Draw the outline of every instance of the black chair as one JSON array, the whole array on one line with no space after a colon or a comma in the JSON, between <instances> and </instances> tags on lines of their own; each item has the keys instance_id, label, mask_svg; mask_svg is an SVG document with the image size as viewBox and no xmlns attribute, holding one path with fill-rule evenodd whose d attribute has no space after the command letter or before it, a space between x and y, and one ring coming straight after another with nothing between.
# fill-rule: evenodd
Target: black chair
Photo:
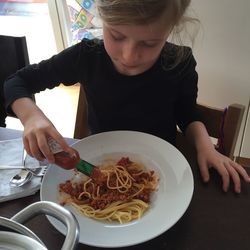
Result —
<instances>
[{"instance_id":1,"label":"black chair","mask_svg":"<svg viewBox=\"0 0 250 250\"><path fill-rule=\"evenodd\" d=\"M26 41L26 37L18 37L6 36L0 35L0 91L0 126L2 127L6 127L5 120L6 118L9 114L6 113L4 103L3 84L6 78L17 71L18 70L28 65L29 63L29 59Z\"/></svg>"}]
</instances>

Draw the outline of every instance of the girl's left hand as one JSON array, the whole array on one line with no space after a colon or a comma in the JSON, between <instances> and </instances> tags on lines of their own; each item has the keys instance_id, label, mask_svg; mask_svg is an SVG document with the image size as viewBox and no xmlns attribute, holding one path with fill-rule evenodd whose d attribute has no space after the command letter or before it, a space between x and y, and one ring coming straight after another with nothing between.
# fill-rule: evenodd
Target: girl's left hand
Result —
<instances>
[{"instance_id":1,"label":"girl's left hand","mask_svg":"<svg viewBox=\"0 0 250 250\"><path fill-rule=\"evenodd\" d=\"M240 165L229 158L225 156L220 153L214 148L210 148L205 151L206 152L202 151L198 152L197 157L201 175L204 182L208 182L210 177L209 174L209 168L213 168L217 170L217 172L221 175L223 184L223 189L225 192L228 191L230 181L230 177L233 180L234 184L234 188L236 193L240 193L241 191L241 182L240 178L242 177L247 183L250 183L250 178L248 174L244 168Z\"/></svg>"}]
</instances>

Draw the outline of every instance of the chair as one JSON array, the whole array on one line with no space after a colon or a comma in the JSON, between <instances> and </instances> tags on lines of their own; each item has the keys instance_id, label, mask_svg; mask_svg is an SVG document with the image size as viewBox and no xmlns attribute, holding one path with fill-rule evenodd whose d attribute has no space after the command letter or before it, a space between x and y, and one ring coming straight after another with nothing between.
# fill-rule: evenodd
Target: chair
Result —
<instances>
[{"instance_id":1,"label":"chair","mask_svg":"<svg viewBox=\"0 0 250 250\"><path fill-rule=\"evenodd\" d=\"M76 118L74 133L74 138L77 139L81 139L89 135L88 125L87 122L88 118L87 111L87 102L84 90L83 89L81 85L80 88L80 89L78 102Z\"/></svg>"},{"instance_id":2,"label":"chair","mask_svg":"<svg viewBox=\"0 0 250 250\"><path fill-rule=\"evenodd\" d=\"M7 116L8 115L5 110L4 103L3 84L6 78L17 71L18 70L28 65L29 64L29 60L27 46L25 37L18 37L6 36L0 35L0 56L1 54L0 61L0 126L2 127L6 127L5 120Z\"/></svg>"},{"instance_id":3,"label":"chair","mask_svg":"<svg viewBox=\"0 0 250 250\"><path fill-rule=\"evenodd\" d=\"M227 156L232 159L234 159L234 153L242 121L245 108L245 106L238 104L233 104L229 105L226 109L220 109L213 107L198 104L198 111L201 118L207 129L209 135L213 138L217 139L217 143L215 146L221 153ZM179 132L177 136L177 146L180 150L186 142L183 135Z\"/></svg>"}]
</instances>

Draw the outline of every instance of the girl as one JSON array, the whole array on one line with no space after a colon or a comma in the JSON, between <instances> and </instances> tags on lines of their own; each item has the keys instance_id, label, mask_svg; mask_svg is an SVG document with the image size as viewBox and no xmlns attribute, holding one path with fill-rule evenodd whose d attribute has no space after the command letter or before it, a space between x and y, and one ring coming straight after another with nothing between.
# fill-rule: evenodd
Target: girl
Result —
<instances>
[{"instance_id":1,"label":"girl","mask_svg":"<svg viewBox=\"0 0 250 250\"><path fill-rule=\"evenodd\" d=\"M25 148L30 155L40 160L46 157L50 162L54 162L54 158L47 144L47 138L52 137L60 144L65 151L71 152L70 148L48 118L43 113L30 98L32 93L36 93L47 88L52 88L61 84L70 85L80 82L85 90L88 103L88 122L91 133L115 130L135 130L153 134L175 145L176 123L197 149L197 157L202 178L206 183L209 179L209 167L215 168L222 177L224 191L227 191L231 177L234 183L235 191L239 193L241 189L240 177L250 183L250 178L242 167L216 151L203 124L199 120L196 114L197 83L198 77L195 69L196 63L190 48L176 45L166 42L170 34L179 28L187 18L184 14L191 0L96 0L97 9L103 22L103 40L85 40L38 64L31 65L19 71L8 79L5 84L6 105L9 112L14 112L24 125L24 133L23 137Z\"/></svg>"}]
</instances>

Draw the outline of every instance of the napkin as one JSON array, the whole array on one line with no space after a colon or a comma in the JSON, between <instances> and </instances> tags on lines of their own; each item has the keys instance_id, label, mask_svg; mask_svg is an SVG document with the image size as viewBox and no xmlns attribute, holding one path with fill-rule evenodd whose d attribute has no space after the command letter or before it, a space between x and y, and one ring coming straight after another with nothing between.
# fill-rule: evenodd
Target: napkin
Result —
<instances>
[{"instance_id":1,"label":"napkin","mask_svg":"<svg viewBox=\"0 0 250 250\"><path fill-rule=\"evenodd\" d=\"M20 169L13 169L9 170L0 170L0 202L2 202L19 198L31 195L36 193L40 188L42 177L34 177L27 183L20 187L11 187L9 184L10 179L16 174L20 172ZM22 165L23 145L22 138L17 138L19 139L0 141L0 165L7 165L18 166ZM30 167L39 165L39 161L27 155L26 162L26 166Z\"/></svg>"}]
</instances>

